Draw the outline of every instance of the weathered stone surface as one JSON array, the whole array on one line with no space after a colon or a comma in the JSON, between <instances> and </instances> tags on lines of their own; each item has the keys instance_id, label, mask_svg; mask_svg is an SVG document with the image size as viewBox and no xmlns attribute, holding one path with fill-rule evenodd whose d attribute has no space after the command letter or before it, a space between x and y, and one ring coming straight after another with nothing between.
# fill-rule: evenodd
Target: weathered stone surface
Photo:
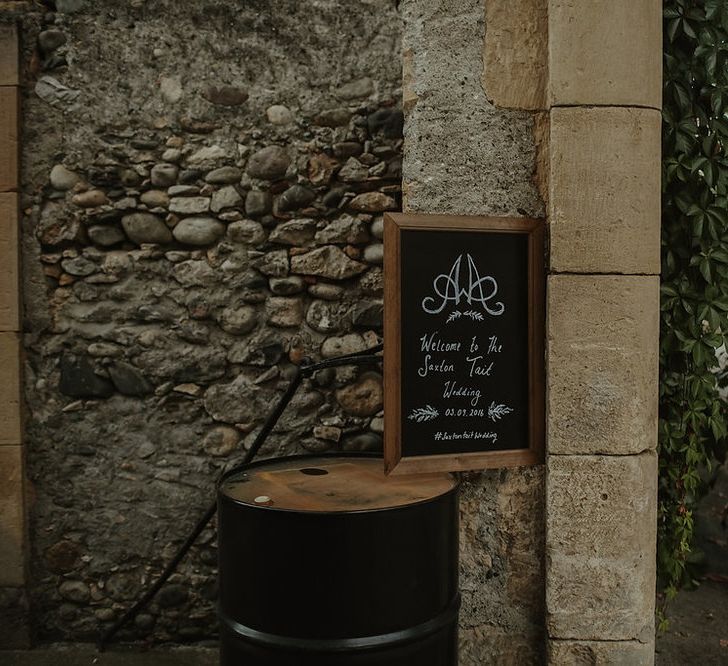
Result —
<instances>
[{"instance_id":1,"label":"weathered stone surface","mask_svg":"<svg viewBox=\"0 0 728 666\"><path fill-rule=\"evenodd\" d=\"M620 666L652 666L655 661L654 642L624 641L586 641L550 640L548 648L548 663L554 666L607 666L611 665Z\"/></svg>"},{"instance_id":2,"label":"weathered stone surface","mask_svg":"<svg viewBox=\"0 0 728 666\"><path fill-rule=\"evenodd\" d=\"M105 588L108 595L113 599L119 601L129 601L135 598L138 594L141 587L140 582L136 577L127 573L114 573L107 579Z\"/></svg>"},{"instance_id":3,"label":"weathered stone surface","mask_svg":"<svg viewBox=\"0 0 728 666\"><path fill-rule=\"evenodd\" d=\"M3 536L0 540L0 587L19 587L25 584L25 554L24 539L25 535L24 512L23 463L22 459L23 451L19 441L14 445L0 446L0 532Z\"/></svg>"},{"instance_id":4,"label":"weathered stone surface","mask_svg":"<svg viewBox=\"0 0 728 666\"><path fill-rule=\"evenodd\" d=\"M357 195L349 204L352 209L356 211L377 213L378 212L396 210L397 206L396 202L392 197L380 192L368 192Z\"/></svg>"},{"instance_id":5,"label":"weathered stone surface","mask_svg":"<svg viewBox=\"0 0 728 666\"><path fill-rule=\"evenodd\" d=\"M80 559L82 551L78 544L67 540L61 540L48 548L44 553L44 560L48 569L52 572L61 574L68 573L76 568L80 563Z\"/></svg>"},{"instance_id":6,"label":"weathered stone surface","mask_svg":"<svg viewBox=\"0 0 728 666\"><path fill-rule=\"evenodd\" d=\"M18 156L19 120L18 116L19 110L19 88L15 85L10 86L4 86L0 88L0 113L3 120L0 130L0 148L4 157L0 164L0 192L7 192L16 190L19 186L19 163ZM17 62L17 50L13 55L6 58L4 68L11 62ZM42 86L42 81L38 81L35 87Z\"/></svg>"},{"instance_id":7,"label":"weathered stone surface","mask_svg":"<svg viewBox=\"0 0 728 666\"><path fill-rule=\"evenodd\" d=\"M550 161L550 257L552 271L591 273L658 274L660 270L660 177L661 115L657 110L622 108L556 108L551 110Z\"/></svg>"},{"instance_id":8,"label":"weathered stone surface","mask_svg":"<svg viewBox=\"0 0 728 666\"><path fill-rule=\"evenodd\" d=\"M162 163L154 166L151 171L151 184L157 187L168 187L175 184L178 173L178 167L173 164L166 164Z\"/></svg>"},{"instance_id":9,"label":"weathered stone surface","mask_svg":"<svg viewBox=\"0 0 728 666\"><path fill-rule=\"evenodd\" d=\"M240 435L236 429L228 426L217 426L208 432L203 441L203 447L206 453L216 457L225 457L234 451L238 446Z\"/></svg>"},{"instance_id":10,"label":"weathered stone surface","mask_svg":"<svg viewBox=\"0 0 728 666\"><path fill-rule=\"evenodd\" d=\"M0 198L0 331L13 331L21 329L19 288L20 280L20 251L19 244L20 228L18 222L18 199L16 193L1 193Z\"/></svg>"},{"instance_id":11,"label":"weathered stone surface","mask_svg":"<svg viewBox=\"0 0 728 666\"><path fill-rule=\"evenodd\" d=\"M110 247L119 243L125 240L125 237L123 233L118 227L103 225L95 225L88 228L87 231L89 238L93 243L102 247Z\"/></svg>"},{"instance_id":12,"label":"weathered stone surface","mask_svg":"<svg viewBox=\"0 0 728 666\"><path fill-rule=\"evenodd\" d=\"M330 337L325 340L321 348L321 356L324 358L331 358L337 356L350 354L365 350L367 348L367 344L361 335L357 333L353 333L338 337Z\"/></svg>"},{"instance_id":13,"label":"weathered stone surface","mask_svg":"<svg viewBox=\"0 0 728 666\"><path fill-rule=\"evenodd\" d=\"M483 54L483 70L482 81L485 92L491 102L497 107L524 109L545 109L548 78L548 12L549 0L512 0L508 2L485 2L486 31Z\"/></svg>"},{"instance_id":14,"label":"weathered stone surface","mask_svg":"<svg viewBox=\"0 0 728 666\"><path fill-rule=\"evenodd\" d=\"M62 31L54 29L41 31L38 36L38 44L42 52L46 54L50 54L61 46L66 43L66 36Z\"/></svg>"},{"instance_id":15,"label":"weathered stone surface","mask_svg":"<svg viewBox=\"0 0 728 666\"><path fill-rule=\"evenodd\" d=\"M270 234L268 238L270 242L292 245L305 245L313 239L316 228L316 224L314 220L305 218L298 218L278 225Z\"/></svg>"},{"instance_id":16,"label":"weathered stone surface","mask_svg":"<svg viewBox=\"0 0 728 666\"><path fill-rule=\"evenodd\" d=\"M338 247L330 245L315 249L307 253L291 257L291 271L299 274L320 276L331 279L342 280L358 275L367 269L366 265L351 259Z\"/></svg>"},{"instance_id":17,"label":"weathered stone surface","mask_svg":"<svg viewBox=\"0 0 728 666\"><path fill-rule=\"evenodd\" d=\"M316 233L315 238L318 243L325 243L360 244L369 241L369 236L365 224L356 218L344 214L342 217L333 221L324 228Z\"/></svg>"},{"instance_id":18,"label":"weathered stone surface","mask_svg":"<svg viewBox=\"0 0 728 666\"><path fill-rule=\"evenodd\" d=\"M251 331L257 325L257 317L255 308L251 306L240 304L235 304L237 305L225 308L221 313L218 322L221 328L227 332L237 335L242 335Z\"/></svg>"},{"instance_id":19,"label":"weathered stone surface","mask_svg":"<svg viewBox=\"0 0 728 666\"><path fill-rule=\"evenodd\" d=\"M216 213L228 208L238 207L243 204L243 199L235 187L231 186L226 186L212 194L210 209Z\"/></svg>"},{"instance_id":20,"label":"weathered stone surface","mask_svg":"<svg viewBox=\"0 0 728 666\"><path fill-rule=\"evenodd\" d=\"M197 214L207 212L210 208L210 198L204 197L194 197L189 196L185 197L175 197L170 200L169 207L171 212L187 215Z\"/></svg>"},{"instance_id":21,"label":"weathered stone surface","mask_svg":"<svg viewBox=\"0 0 728 666\"><path fill-rule=\"evenodd\" d=\"M149 394L153 391L153 387L139 370L131 364L121 361L117 361L108 367L109 376L117 391L124 395L141 397Z\"/></svg>"},{"instance_id":22,"label":"weathered stone surface","mask_svg":"<svg viewBox=\"0 0 728 666\"><path fill-rule=\"evenodd\" d=\"M336 332L340 329L341 323L341 307L337 304L315 299L308 308L306 315L306 321L311 328L322 333L329 333Z\"/></svg>"},{"instance_id":23,"label":"weathered stone surface","mask_svg":"<svg viewBox=\"0 0 728 666\"><path fill-rule=\"evenodd\" d=\"M303 279L297 276L289 276L291 277L277 278L270 278L269 285L271 292L277 295L290 295L299 293L303 291L305 285Z\"/></svg>"},{"instance_id":24,"label":"weathered stone surface","mask_svg":"<svg viewBox=\"0 0 728 666\"><path fill-rule=\"evenodd\" d=\"M239 168L231 166L224 166L210 171L205 177L206 182L214 184L231 184L239 182L242 174L242 172Z\"/></svg>"},{"instance_id":25,"label":"weathered stone surface","mask_svg":"<svg viewBox=\"0 0 728 666\"><path fill-rule=\"evenodd\" d=\"M68 242L74 242L78 240L81 234L81 226L80 221L76 218L69 218L61 215L62 212L55 204L45 205L41 213L41 218L37 233L38 239L42 244L50 246L56 246ZM4 198L5 197L0 197L0 201Z\"/></svg>"},{"instance_id":26,"label":"weathered stone surface","mask_svg":"<svg viewBox=\"0 0 728 666\"><path fill-rule=\"evenodd\" d=\"M313 435L318 439L322 439L327 441L338 442L341 436L341 428L330 426L316 426L313 430Z\"/></svg>"},{"instance_id":27,"label":"weathered stone surface","mask_svg":"<svg viewBox=\"0 0 728 666\"><path fill-rule=\"evenodd\" d=\"M327 109L322 111L313 118L314 124L324 127L329 127L333 128L338 127L343 127L347 126L352 114L347 108L338 107L333 109Z\"/></svg>"},{"instance_id":28,"label":"weathered stone surface","mask_svg":"<svg viewBox=\"0 0 728 666\"><path fill-rule=\"evenodd\" d=\"M3 627L3 631L0 635L0 649L15 649L27 651L31 648L31 634L29 601L24 588L11 586L0 588L0 621Z\"/></svg>"},{"instance_id":29,"label":"weathered stone surface","mask_svg":"<svg viewBox=\"0 0 728 666\"><path fill-rule=\"evenodd\" d=\"M308 164L308 176L311 183L315 186L325 185L329 183L333 175L335 169L339 164L337 160L323 153L319 153L310 158Z\"/></svg>"},{"instance_id":30,"label":"weathered stone surface","mask_svg":"<svg viewBox=\"0 0 728 666\"><path fill-rule=\"evenodd\" d=\"M286 107L282 105L271 105L266 111L266 116L269 122L275 125L288 125L293 121L294 117L291 111Z\"/></svg>"},{"instance_id":31,"label":"weathered stone surface","mask_svg":"<svg viewBox=\"0 0 728 666\"><path fill-rule=\"evenodd\" d=\"M255 268L265 275L273 277L283 277L288 275L289 271L289 260L287 250L276 250L268 253L253 263Z\"/></svg>"},{"instance_id":32,"label":"weathered stone surface","mask_svg":"<svg viewBox=\"0 0 728 666\"><path fill-rule=\"evenodd\" d=\"M239 375L231 383L214 385L207 389L204 398L204 407L213 419L233 424L238 423L254 423L259 420L264 412L263 406L258 399L259 389L243 375Z\"/></svg>"},{"instance_id":33,"label":"weathered stone surface","mask_svg":"<svg viewBox=\"0 0 728 666\"><path fill-rule=\"evenodd\" d=\"M64 271L73 276L87 276L97 271L98 267L95 263L82 256L66 259L61 262L61 265Z\"/></svg>"},{"instance_id":34,"label":"weathered stone surface","mask_svg":"<svg viewBox=\"0 0 728 666\"><path fill-rule=\"evenodd\" d=\"M69 601L80 604L86 602L90 596L90 592L88 586L81 581L67 580L60 584L58 591L61 597Z\"/></svg>"},{"instance_id":35,"label":"weathered stone surface","mask_svg":"<svg viewBox=\"0 0 728 666\"><path fill-rule=\"evenodd\" d=\"M161 190L150 190L143 193L140 197L140 201L146 205L152 207L168 207L170 199L168 193Z\"/></svg>"},{"instance_id":36,"label":"weathered stone surface","mask_svg":"<svg viewBox=\"0 0 728 666\"><path fill-rule=\"evenodd\" d=\"M173 76L169 77L160 77L160 91L164 100L171 104L176 104L182 98L183 92L183 88L181 82L181 77L177 76Z\"/></svg>"},{"instance_id":37,"label":"weathered stone surface","mask_svg":"<svg viewBox=\"0 0 728 666\"><path fill-rule=\"evenodd\" d=\"M548 18L550 97L550 105L587 105L642 106L661 110L662 72L661 48L662 40L662 22L661 5L656 2L632 2L628 0L596 0L586 3L573 2L569 0L549 0Z\"/></svg>"},{"instance_id":38,"label":"weathered stone surface","mask_svg":"<svg viewBox=\"0 0 728 666\"><path fill-rule=\"evenodd\" d=\"M210 103L223 106L241 106L248 98L248 92L244 89L239 87L228 85L220 86L207 86L204 91L203 95Z\"/></svg>"},{"instance_id":39,"label":"weathered stone surface","mask_svg":"<svg viewBox=\"0 0 728 666\"><path fill-rule=\"evenodd\" d=\"M245 220L233 221L227 228L227 236L232 242L245 243L252 245L257 245L263 242L266 238L266 234L261 224L253 220Z\"/></svg>"},{"instance_id":40,"label":"weathered stone surface","mask_svg":"<svg viewBox=\"0 0 728 666\"><path fill-rule=\"evenodd\" d=\"M378 328L382 326L383 318L383 303L380 301L370 301L364 300L358 302L351 311L351 315L352 323L356 326L368 328Z\"/></svg>"},{"instance_id":41,"label":"weathered stone surface","mask_svg":"<svg viewBox=\"0 0 728 666\"><path fill-rule=\"evenodd\" d=\"M268 331L262 331L248 340L236 342L231 348L228 354L228 360L232 363L242 363L254 366L268 367L279 362L283 355L283 346L277 335Z\"/></svg>"},{"instance_id":42,"label":"weathered stone surface","mask_svg":"<svg viewBox=\"0 0 728 666\"><path fill-rule=\"evenodd\" d=\"M180 221L174 228L172 233L175 239L180 242L189 245L201 246L210 245L222 237L225 233L226 228L224 224L213 218L205 217L188 217Z\"/></svg>"},{"instance_id":43,"label":"weathered stone surface","mask_svg":"<svg viewBox=\"0 0 728 666\"><path fill-rule=\"evenodd\" d=\"M226 364L224 351L213 347L204 347L198 344L174 344L164 348L157 349L153 348L142 352L134 359L135 363L150 380L156 384L170 381L176 384L183 383L208 383L219 379L225 374Z\"/></svg>"},{"instance_id":44,"label":"weathered stone surface","mask_svg":"<svg viewBox=\"0 0 728 666\"><path fill-rule=\"evenodd\" d=\"M548 391L548 451L552 454L632 454L655 448L657 437L657 389L659 322L659 278L655 276L606 276L552 275L548 283L547 351L549 360Z\"/></svg>"},{"instance_id":45,"label":"weathered stone surface","mask_svg":"<svg viewBox=\"0 0 728 666\"><path fill-rule=\"evenodd\" d=\"M157 598L157 601L162 608L171 608L179 606L187 600L188 596L188 591L184 586L177 584L166 584L160 591Z\"/></svg>"},{"instance_id":46,"label":"weathered stone surface","mask_svg":"<svg viewBox=\"0 0 728 666\"><path fill-rule=\"evenodd\" d=\"M75 357L66 355L61 358L60 367L61 371L59 387L60 392L67 396L79 398L107 398L113 393L114 387L108 380L96 374L92 365L85 356Z\"/></svg>"},{"instance_id":47,"label":"weathered stone surface","mask_svg":"<svg viewBox=\"0 0 728 666\"><path fill-rule=\"evenodd\" d=\"M335 95L341 99L350 100L363 99L374 93L374 85L372 79L368 77L362 77L362 78L351 81L339 87L336 91Z\"/></svg>"},{"instance_id":48,"label":"weathered stone surface","mask_svg":"<svg viewBox=\"0 0 728 666\"><path fill-rule=\"evenodd\" d=\"M168 188L166 192L170 197L181 196L193 196L199 194L200 190L198 186L194 185L182 184L177 185L173 185Z\"/></svg>"},{"instance_id":49,"label":"weathered stone surface","mask_svg":"<svg viewBox=\"0 0 728 666\"><path fill-rule=\"evenodd\" d=\"M303 305L300 299L295 298L275 297L271 297L267 303L267 319L269 324L273 326L285 328L299 326L303 319Z\"/></svg>"},{"instance_id":50,"label":"weathered stone surface","mask_svg":"<svg viewBox=\"0 0 728 666\"><path fill-rule=\"evenodd\" d=\"M108 199L103 191L99 190L88 190L88 191L77 194L72 197L72 203L78 206L86 208L101 206L108 203Z\"/></svg>"},{"instance_id":51,"label":"weathered stone surface","mask_svg":"<svg viewBox=\"0 0 728 666\"><path fill-rule=\"evenodd\" d=\"M368 432L370 433L363 433L344 439L341 444L342 451L381 453L383 445L382 438L379 434Z\"/></svg>"},{"instance_id":52,"label":"weathered stone surface","mask_svg":"<svg viewBox=\"0 0 728 666\"><path fill-rule=\"evenodd\" d=\"M383 263L383 250L384 252L383 244L379 243L373 243L365 248L363 255L364 260L369 263L380 265Z\"/></svg>"},{"instance_id":53,"label":"weathered stone surface","mask_svg":"<svg viewBox=\"0 0 728 666\"><path fill-rule=\"evenodd\" d=\"M654 615L657 461L655 452L629 456L550 456L548 462L549 488L546 511L547 536L546 541L547 564L546 577L547 626L550 637L580 640L629 640L652 641L654 636Z\"/></svg>"},{"instance_id":54,"label":"weathered stone surface","mask_svg":"<svg viewBox=\"0 0 728 666\"><path fill-rule=\"evenodd\" d=\"M63 165L57 163L51 170L49 179L52 187L58 190L66 191L72 189L81 180L80 176Z\"/></svg>"},{"instance_id":55,"label":"weathered stone surface","mask_svg":"<svg viewBox=\"0 0 728 666\"><path fill-rule=\"evenodd\" d=\"M258 217L264 215L270 211L272 207L272 198L269 192L255 190L251 190L246 194L245 205L246 214L252 217Z\"/></svg>"},{"instance_id":56,"label":"weathered stone surface","mask_svg":"<svg viewBox=\"0 0 728 666\"><path fill-rule=\"evenodd\" d=\"M122 217L122 225L127 236L135 243L140 245L144 243L168 243L172 241L172 233L160 218L150 213L133 213Z\"/></svg>"},{"instance_id":57,"label":"weathered stone surface","mask_svg":"<svg viewBox=\"0 0 728 666\"><path fill-rule=\"evenodd\" d=\"M403 132L403 115L401 109L382 107L367 115L367 124L370 134L375 135L380 132L386 137L392 139L402 138Z\"/></svg>"},{"instance_id":58,"label":"weathered stone surface","mask_svg":"<svg viewBox=\"0 0 728 666\"><path fill-rule=\"evenodd\" d=\"M344 288L338 285L326 283L318 282L310 286L308 290L313 297L325 300L334 301L339 300L344 296L345 292Z\"/></svg>"},{"instance_id":59,"label":"weathered stone surface","mask_svg":"<svg viewBox=\"0 0 728 666\"><path fill-rule=\"evenodd\" d=\"M198 165L207 166L212 165L228 157L225 149L218 145L211 145L202 147L187 158L188 165ZM198 171L194 169L185 171L180 176L180 180L185 183L190 182L194 182L199 175ZM183 174L188 174L190 178L183 178Z\"/></svg>"},{"instance_id":60,"label":"weathered stone surface","mask_svg":"<svg viewBox=\"0 0 728 666\"><path fill-rule=\"evenodd\" d=\"M296 184L285 190L277 200L277 209L282 212L298 210L307 206L315 200L315 193L308 188L299 184Z\"/></svg>"},{"instance_id":61,"label":"weathered stone surface","mask_svg":"<svg viewBox=\"0 0 728 666\"><path fill-rule=\"evenodd\" d=\"M202 286L211 284L217 281L218 277L215 271L206 261L198 260L188 260L175 265L172 271L173 278L183 286Z\"/></svg>"},{"instance_id":62,"label":"weathered stone surface","mask_svg":"<svg viewBox=\"0 0 728 666\"><path fill-rule=\"evenodd\" d=\"M345 182L362 182L366 180L369 174L368 167L362 164L354 157L350 157L341 168L338 175L339 179Z\"/></svg>"},{"instance_id":63,"label":"weathered stone surface","mask_svg":"<svg viewBox=\"0 0 728 666\"><path fill-rule=\"evenodd\" d=\"M336 392L336 399L345 412L357 416L370 416L382 409L383 397L382 376L372 372L363 373L356 382L340 389Z\"/></svg>"},{"instance_id":64,"label":"weathered stone surface","mask_svg":"<svg viewBox=\"0 0 728 666\"><path fill-rule=\"evenodd\" d=\"M270 180L275 180L284 176L290 163L290 159L284 147L272 145L262 149L254 153L250 158L247 164L246 170L249 175L255 178Z\"/></svg>"},{"instance_id":65,"label":"weathered stone surface","mask_svg":"<svg viewBox=\"0 0 728 666\"><path fill-rule=\"evenodd\" d=\"M17 445L22 442L21 407L20 397L21 385L21 345L19 333L14 332L0 332L0 384L3 388L3 397L0 401L0 446L6 444Z\"/></svg>"}]
</instances>

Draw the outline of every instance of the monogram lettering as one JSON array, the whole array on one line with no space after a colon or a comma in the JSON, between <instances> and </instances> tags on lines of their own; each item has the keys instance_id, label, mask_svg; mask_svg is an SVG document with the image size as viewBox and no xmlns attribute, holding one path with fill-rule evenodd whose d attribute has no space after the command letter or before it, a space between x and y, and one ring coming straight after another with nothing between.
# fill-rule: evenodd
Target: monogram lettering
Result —
<instances>
[{"instance_id":1,"label":"monogram lettering","mask_svg":"<svg viewBox=\"0 0 728 666\"><path fill-rule=\"evenodd\" d=\"M503 303L499 301L491 303L498 291L497 281L491 276L480 277L478 270L473 259L469 253L464 255L467 259L467 282L461 285L461 269L463 258L462 254L457 257L448 274L440 274L433 280L433 289L436 295L424 298L422 302L422 309L429 314L438 314L444 310L447 305L458 306L464 299L470 307L477 303L489 314L493 316L501 316L506 308ZM464 269L462 275L464 279Z\"/></svg>"}]
</instances>

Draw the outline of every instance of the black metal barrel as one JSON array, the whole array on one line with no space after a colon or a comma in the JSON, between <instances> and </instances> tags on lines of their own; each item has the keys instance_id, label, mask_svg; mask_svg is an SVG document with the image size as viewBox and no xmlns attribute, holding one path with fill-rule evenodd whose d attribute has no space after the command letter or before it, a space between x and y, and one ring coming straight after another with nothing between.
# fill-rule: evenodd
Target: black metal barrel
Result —
<instances>
[{"instance_id":1,"label":"black metal barrel","mask_svg":"<svg viewBox=\"0 0 728 666\"><path fill-rule=\"evenodd\" d=\"M221 666L452 666L457 664L458 572L458 482L452 475L443 473L385 477L382 460L358 453L327 456L298 456L258 462L225 474L218 491L218 516L221 647Z\"/></svg>"}]
</instances>

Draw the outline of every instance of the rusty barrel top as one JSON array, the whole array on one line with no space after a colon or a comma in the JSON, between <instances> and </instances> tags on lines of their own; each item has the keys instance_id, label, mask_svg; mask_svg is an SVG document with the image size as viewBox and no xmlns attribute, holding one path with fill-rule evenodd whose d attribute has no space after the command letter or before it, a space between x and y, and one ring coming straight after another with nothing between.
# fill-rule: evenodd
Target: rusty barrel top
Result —
<instances>
[{"instance_id":1,"label":"rusty barrel top","mask_svg":"<svg viewBox=\"0 0 728 666\"><path fill-rule=\"evenodd\" d=\"M427 501L451 491L457 484L455 477L449 473L385 476L381 459L351 458L310 457L303 459L282 459L231 474L220 484L220 492L232 499L247 505L268 507L292 511L323 512L347 512L370 511L405 506Z\"/></svg>"}]
</instances>

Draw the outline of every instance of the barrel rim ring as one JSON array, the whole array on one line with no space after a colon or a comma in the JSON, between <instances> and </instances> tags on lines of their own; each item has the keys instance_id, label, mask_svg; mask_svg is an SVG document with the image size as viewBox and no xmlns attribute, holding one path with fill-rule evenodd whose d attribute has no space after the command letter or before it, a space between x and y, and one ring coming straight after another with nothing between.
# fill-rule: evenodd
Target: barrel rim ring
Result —
<instances>
[{"instance_id":1,"label":"barrel rim ring","mask_svg":"<svg viewBox=\"0 0 728 666\"><path fill-rule=\"evenodd\" d=\"M254 629L238 622L229 617L218 608L218 615L222 628L237 638L244 638L253 643L282 650L302 652L345 652L374 650L408 644L425 638L444 628L457 619L461 603L461 596L458 591L444 610L436 616L416 625L388 633L362 637L329 639L321 638L302 638L275 634Z\"/></svg>"}]
</instances>

